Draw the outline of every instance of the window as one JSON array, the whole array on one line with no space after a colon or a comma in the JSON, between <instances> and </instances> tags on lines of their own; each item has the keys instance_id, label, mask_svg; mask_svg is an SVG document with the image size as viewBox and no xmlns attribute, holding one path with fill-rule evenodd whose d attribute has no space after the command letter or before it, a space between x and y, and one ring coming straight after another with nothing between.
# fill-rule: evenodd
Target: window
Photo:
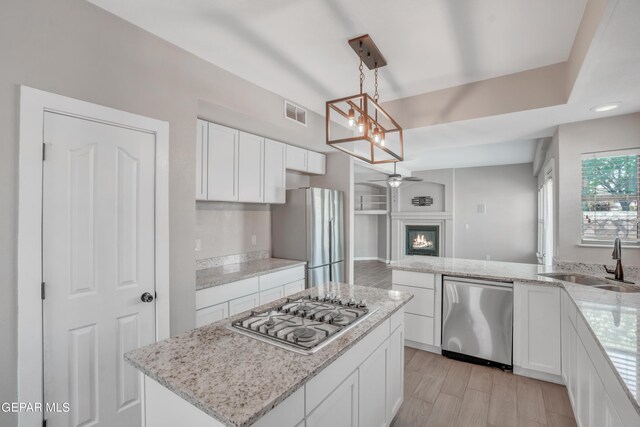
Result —
<instances>
[{"instance_id":1,"label":"window","mask_svg":"<svg viewBox=\"0 0 640 427\"><path fill-rule=\"evenodd\" d=\"M582 243L609 243L618 237L626 244L640 244L638 213L640 164L640 149L584 154L582 158Z\"/></svg>"},{"instance_id":2,"label":"window","mask_svg":"<svg viewBox=\"0 0 640 427\"><path fill-rule=\"evenodd\" d=\"M545 173L543 182L538 191L538 238L537 257L540 264L551 266L553 264L554 250L553 227L553 163L551 162L545 168Z\"/></svg>"}]
</instances>

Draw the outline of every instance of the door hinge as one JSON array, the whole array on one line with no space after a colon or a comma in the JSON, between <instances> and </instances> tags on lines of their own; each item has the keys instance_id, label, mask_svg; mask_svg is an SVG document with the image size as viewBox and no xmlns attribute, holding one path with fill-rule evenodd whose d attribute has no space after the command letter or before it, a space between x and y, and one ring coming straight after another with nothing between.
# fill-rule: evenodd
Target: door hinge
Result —
<instances>
[{"instance_id":1,"label":"door hinge","mask_svg":"<svg viewBox=\"0 0 640 427\"><path fill-rule=\"evenodd\" d=\"M46 144L43 141L42 148L42 160L45 161Z\"/></svg>"},{"instance_id":2,"label":"door hinge","mask_svg":"<svg viewBox=\"0 0 640 427\"><path fill-rule=\"evenodd\" d=\"M41 299L44 300L45 300L45 282L42 282L41 285Z\"/></svg>"}]
</instances>

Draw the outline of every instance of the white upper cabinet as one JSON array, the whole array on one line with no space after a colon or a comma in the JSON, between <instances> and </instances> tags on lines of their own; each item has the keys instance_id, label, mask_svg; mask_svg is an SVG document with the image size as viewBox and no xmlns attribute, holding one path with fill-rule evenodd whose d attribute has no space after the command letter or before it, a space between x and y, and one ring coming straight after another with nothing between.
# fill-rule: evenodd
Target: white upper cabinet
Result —
<instances>
[{"instance_id":1,"label":"white upper cabinet","mask_svg":"<svg viewBox=\"0 0 640 427\"><path fill-rule=\"evenodd\" d=\"M238 200L242 202L251 202L262 203L264 199L263 196L263 178L264 156L264 138L244 132L239 132L239 168L238 179L239 185Z\"/></svg>"},{"instance_id":2,"label":"white upper cabinet","mask_svg":"<svg viewBox=\"0 0 640 427\"><path fill-rule=\"evenodd\" d=\"M309 173L321 175L325 175L325 155L323 154L311 151L307 151L307 172Z\"/></svg>"},{"instance_id":3,"label":"white upper cabinet","mask_svg":"<svg viewBox=\"0 0 640 427\"><path fill-rule=\"evenodd\" d=\"M207 165L208 159L207 153L208 147L208 123L202 120L197 120L197 130L196 153L196 200L207 200L207 185L208 175L207 173L208 169Z\"/></svg>"},{"instance_id":4,"label":"white upper cabinet","mask_svg":"<svg viewBox=\"0 0 640 427\"><path fill-rule=\"evenodd\" d=\"M259 136L198 119L197 124L196 161L196 200L249 202L256 203L286 203L286 169L315 174L325 174L325 155L264 138Z\"/></svg>"},{"instance_id":5,"label":"white upper cabinet","mask_svg":"<svg viewBox=\"0 0 640 427\"><path fill-rule=\"evenodd\" d=\"M285 203L286 178L285 167L286 148L285 144L273 140L265 139L264 148L264 203Z\"/></svg>"},{"instance_id":6,"label":"white upper cabinet","mask_svg":"<svg viewBox=\"0 0 640 427\"><path fill-rule=\"evenodd\" d=\"M552 286L536 285L517 283L514 287L514 329L513 333L514 351L514 365L526 369L561 376L561 303L560 288Z\"/></svg>"},{"instance_id":7,"label":"white upper cabinet","mask_svg":"<svg viewBox=\"0 0 640 427\"><path fill-rule=\"evenodd\" d=\"M286 150L286 169L294 170L302 172L307 172L307 156L308 150L303 149L295 146L287 145Z\"/></svg>"},{"instance_id":8,"label":"white upper cabinet","mask_svg":"<svg viewBox=\"0 0 640 427\"><path fill-rule=\"evenodd\" d=\"M239 131L212 123L208 123L208 134L207 172L208 176L207 189L207 199L221 201L238 201L238 178L239 142Z\"/></svg>"}]
</instances>

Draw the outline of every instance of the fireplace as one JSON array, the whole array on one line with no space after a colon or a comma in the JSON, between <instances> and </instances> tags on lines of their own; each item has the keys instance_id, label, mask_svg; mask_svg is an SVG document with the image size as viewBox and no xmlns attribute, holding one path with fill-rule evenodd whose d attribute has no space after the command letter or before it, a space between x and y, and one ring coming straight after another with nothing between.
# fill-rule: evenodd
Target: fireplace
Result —
<instances>
[{"instance_id":1,"label":"fireplace","mask_svg":"<svg viewBox=\"0 0 640 427\"><path fill-rule=\"evenodd\" d=\"M405 254L408 255L435 256L439 256L439 233L440 227L437 225L414 225L416 226L407 225L405 238L406 244Z\"/></svg>"}]
</instances>

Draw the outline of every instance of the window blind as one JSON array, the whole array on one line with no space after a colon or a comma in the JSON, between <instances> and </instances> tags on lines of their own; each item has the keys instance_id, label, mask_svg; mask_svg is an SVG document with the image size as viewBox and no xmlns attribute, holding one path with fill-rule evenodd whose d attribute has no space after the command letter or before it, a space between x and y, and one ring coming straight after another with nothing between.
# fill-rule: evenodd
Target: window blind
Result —
<instances>
[{"instance_id":1,"label":"window blind","mask_svg":"<svg viewBox=\"0 0 640 427\"><path fill-rule=\"evenodd\" d=\"M592 242L610 242L619 237L626 243L640 244L640 234L638 219L638 203L640 199L639 185L640 177L640 149L594 153L582 155L582 241L587 243Z\"/></svg>"}]
</instances>

